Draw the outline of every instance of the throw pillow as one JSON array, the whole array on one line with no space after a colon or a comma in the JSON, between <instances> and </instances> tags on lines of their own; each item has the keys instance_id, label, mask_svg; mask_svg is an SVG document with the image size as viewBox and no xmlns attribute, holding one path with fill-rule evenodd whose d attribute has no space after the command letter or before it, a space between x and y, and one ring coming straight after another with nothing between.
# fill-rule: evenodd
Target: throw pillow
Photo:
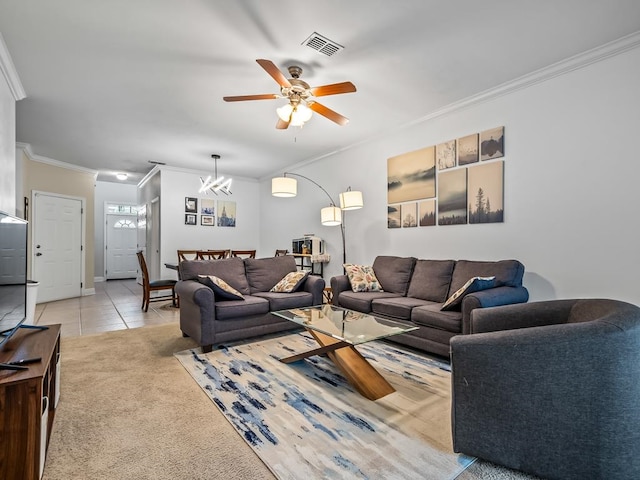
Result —
<instances>
[{"instance_id":1,"label":"throw pillow","mask_svg":"<svg viewBox=\"0 0 640 480\"><path fill-rule=\"evenodd\" d=\"M372 267L352 264L344 264L343 266L345 269L353 292L383 291Z\"/></svg>"},{"instance_id":2,"label":"throw pillow","mask_svg":"<svg viewBox=\"0 0 640 480\"><path fill-rule=\"evenodd\" d=\"M212 289L216 298L231 300L244 300L244 296L239 292L224 281L218 277L211 275L198 275L200 282Z\"/></svg>"},{"instance_id":3,"label":"throw pillow","mask_svg":"<svg viewBox=\"0 0 640 480\"><path fill-rule=\"evenodd\" d=\"M442 311L458 310L460 307L463 299L465 295L475 292L495 287L495 276L490 277L474 277L467 281L464 285L448 298L441 308Z\"/></svg>"},{"instance_id":4,"label":"throw pillow","mask_svg":"<svg viewBox=\"0 0 640 480\"><path fill-rule=\"evenodd\" d=\"M286 293L290 293L296 291L307 277L309 273L308 271L294 271L296 272L291 272L286 275L273 287L271 288L270 292Z\"/></svg>"}]
</instances>

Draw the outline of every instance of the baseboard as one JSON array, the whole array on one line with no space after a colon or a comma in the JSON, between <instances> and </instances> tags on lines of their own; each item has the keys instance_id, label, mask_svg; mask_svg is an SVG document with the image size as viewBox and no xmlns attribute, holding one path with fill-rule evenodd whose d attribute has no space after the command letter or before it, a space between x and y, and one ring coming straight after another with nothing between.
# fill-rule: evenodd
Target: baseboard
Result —
<instances>
[{"instance_id":1,"label":"baseboard","mask_svg":"<svg viewBox=\"0 0 640 480\"><path fill-rule=\"evenodd\" d=\"M94 283L104 282L105 281L105 277L94 277Z\"/></svg>"},{"instance_id":2,"label":"baseboard","mask_svg":"<svg viewBox=\"0 0 640 480\"><path fill-rule=\"evenodd\" d=\"M95 288L88 288L82 290L82 296L86 296L95 295Z\"/></svg>"}]
</instances>

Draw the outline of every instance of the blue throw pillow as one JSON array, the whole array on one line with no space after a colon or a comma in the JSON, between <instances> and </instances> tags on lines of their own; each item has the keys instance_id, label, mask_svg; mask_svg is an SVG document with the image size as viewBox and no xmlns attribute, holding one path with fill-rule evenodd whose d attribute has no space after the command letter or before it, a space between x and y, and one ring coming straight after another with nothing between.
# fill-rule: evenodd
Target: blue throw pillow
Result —
<instances>
[{"instance_id":1,"label":"blue throw pillow","mask_svg":"<svg viewBox=\"0 0 640 480\"><path fill-rule=\"evenodd\" d=\"M474 277L467 281L464 285L448 298L441 308L441 311L461 310L460 309L462 301L465 295L475 292L495 287L496 285L495 276L489 277Z\"/></svg>"},{"instance_id":2,"label":"blue throw pillow","mask_svg":"<svg viewBox=\"0 0 640 480\"><path fill-rule=\"evenodd\" d=\"M204 284L213 290L216 299L237 300L244 300L244 296L239 292L224 281L218 277L211 275L198 275L200 283Z\"/></svg>"}]
</instances>

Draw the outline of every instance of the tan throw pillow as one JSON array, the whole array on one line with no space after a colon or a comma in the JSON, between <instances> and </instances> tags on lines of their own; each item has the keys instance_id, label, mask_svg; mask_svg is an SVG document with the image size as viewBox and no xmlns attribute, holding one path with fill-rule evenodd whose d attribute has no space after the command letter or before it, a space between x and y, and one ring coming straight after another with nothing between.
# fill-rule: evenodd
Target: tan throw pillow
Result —
<instances>
[{"instance_id":1,"label":"tan throw pillow","mask_svg":"<svg viewBox=\"0 0 640 480\"><path fill-rule=\"evenodd\" d=\"M218 277L211 275L198 275L200 283L202 283L212 289L216 298L231 300L244 300L244 296L239 292L224 281Z\"/></svg>"},{"instance_id":2,"label":"tan throw pillow","mask_svg":"<svg viewBox=\"0 0 640 480\"><path fill-rule=\"evenodd\" d=\"M495 276L489 277L474 277L467 281L464 285L448 298L441 308L442 311L459 310L463 299L465 295L475 292L495 287Z\"/></svg>"},{"instance_id":3,"label":"tan throw pillow","mask_svg":"<svg viewBox=\"0 0 640 480\"><path fill-rule=\"evenodd\" d=\"M380 285L372 267L352 264L343 264L353 292L383 291Z\"/></svg>"},{"instance_id":4,"label":"tan throw pillow","mask_svg":"<svg viewBox=\"0 0 640 480\"><path fill-rule=\"evenodd\" d=\"M309 273L308 271L297 271L295 272L290 272L273 287L270 291L280 293L290 293L298 289L303 282L305 280Z\"/></svg>"}]
</instances>

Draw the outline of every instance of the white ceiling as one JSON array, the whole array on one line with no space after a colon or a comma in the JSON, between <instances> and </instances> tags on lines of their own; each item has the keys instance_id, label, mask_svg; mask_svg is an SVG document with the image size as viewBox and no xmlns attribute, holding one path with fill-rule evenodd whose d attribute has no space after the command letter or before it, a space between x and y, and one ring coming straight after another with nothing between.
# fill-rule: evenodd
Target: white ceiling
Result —
<instances>
[{"instance_id":1,"label":"white ceiling","mask_svg":"<svg viewBox=\"0 0 640 480\"><path fill-rule=\"evenodd\" d=\"M149 161L198 170L212 170L211 154L219 154L218 171L227 175L261 178L296 163L322 157L424 117L444 107L574 55L640 30L640 2L636 0L385 0L271 0L0 0L0 29L28 97L17 103L17 141L30 144L34 154L100 171L99 179L111 180L116 171L129 172L134 183L153 167ZM279 85L254 61L259 58L271 59L284 73L292 63L303 67L302 79L315 86L351 80L358 92L321 98L319 102L351 119L343 128L317 115L301 129L276 130L276 108L286 100L271 100L225 103L222 96L279 93ZM346 47L329 58L301 44L314 31Z\"/></svg>"}]
</instances>

